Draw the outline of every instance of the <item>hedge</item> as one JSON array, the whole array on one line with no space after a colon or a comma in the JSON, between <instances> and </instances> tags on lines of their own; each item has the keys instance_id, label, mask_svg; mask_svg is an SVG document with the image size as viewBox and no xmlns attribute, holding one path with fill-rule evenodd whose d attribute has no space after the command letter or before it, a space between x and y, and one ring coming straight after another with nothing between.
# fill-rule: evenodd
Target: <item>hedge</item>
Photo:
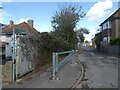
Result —
<instances>
[{"instance_id":1,"label":"hedge","mask_svg":"<svg viewBox=\"0 0 120 90\"><path fill-rule=\"evenodd\" d=\"M113 38L110 40L110 44L113 45L120 45L120 38Z\"/></svg>"}]
</instances>

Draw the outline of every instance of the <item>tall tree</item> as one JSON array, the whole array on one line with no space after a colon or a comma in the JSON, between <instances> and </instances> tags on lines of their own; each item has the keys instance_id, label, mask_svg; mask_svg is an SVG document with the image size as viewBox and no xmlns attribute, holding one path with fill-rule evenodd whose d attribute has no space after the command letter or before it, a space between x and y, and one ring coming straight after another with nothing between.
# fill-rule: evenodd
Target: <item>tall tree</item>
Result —
<instances>
[{"instance_id":1,"label":"tall tree","mask_svg":"<svg viewBox=\"0 0 120 90\"><path fill-rule=\"evenodd\" d=\"M89 34L89 30L85 28L81 28L77 30L77 35L79 38L81 42L82 43L83 43L85 38L84 35L85 34Z\"/></svg>"},{"instance_id":2,"label":"tall tree","mask_svg":"<svg viewBox=\"0 0 120 90\"><path fill-rule=\"evenodd\" d=\"M95 42L98 50L100 50L100 47L102 39L102 32L98 32L100 33L95 34Z\"/></svg>"},{"instance_id":3,"label":"tall tree","mask_svg":"<svg viewBox=\"0 0 120 90\"><path fill-rule=\"evenodd\" d=\"M74 30L79 20L85 16L85 14L82 10L82 9L81 5L79 8L77 5L67 4L65 4L65 7L64 5L60 7L59 6L59 11L56 11L56 12L53 16L51 21L54 32L57 32L58 35L63 38L64 42L62 43L66 43L67 47L70 47L67 49L73 49L75 46L77 42L76 32Z\"/></svg>"}]
</instances>

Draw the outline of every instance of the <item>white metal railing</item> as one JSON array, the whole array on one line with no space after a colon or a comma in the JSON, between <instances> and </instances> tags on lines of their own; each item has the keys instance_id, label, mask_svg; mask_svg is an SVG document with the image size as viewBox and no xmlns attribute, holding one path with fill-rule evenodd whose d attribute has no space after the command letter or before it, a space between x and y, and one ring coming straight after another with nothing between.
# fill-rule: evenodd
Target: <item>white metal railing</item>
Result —
<instances>
[{"instance_id":1,"label":"white metal railing","mask_svg":"<svg viewBox=\"0 0 120 90\"><path fill-rule=\"evenodd\" d=\"M63 67L63 65L64 65L69 61L68 57L70 57L73 53L74 52L76 51L74 50L70 51L60 52L53 52L52 57L52 67L53 65L52 72L52 79L55 80L55 75L58 73L59 69ZM64 54L68 54L66 53L72 53L70 54L60 62L58 62L58 55Z\"/></svg>"}]
</instances>

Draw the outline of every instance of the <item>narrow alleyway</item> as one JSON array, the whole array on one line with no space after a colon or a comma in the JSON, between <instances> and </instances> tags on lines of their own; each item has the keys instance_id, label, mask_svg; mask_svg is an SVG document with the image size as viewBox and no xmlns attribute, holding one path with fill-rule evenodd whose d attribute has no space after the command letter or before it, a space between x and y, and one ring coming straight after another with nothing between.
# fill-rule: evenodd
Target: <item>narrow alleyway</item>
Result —
<instances>
[{"instance_id":1,"label":"narrow alleyway","mask_svg":"<svg viewBox=\"0 0 120 90\"><path fill-rule=\"evenodd\" d=\"M118 88L118 59L120 59L120 58L116 57L118 56L113 56L97 52L94 50L86 49L88 50L86 50L82 53L78 55L79 60L82 62L85 68L85 73L84 78L80 85L77 86L77 88Z\"/></svg>"}]
</instances>

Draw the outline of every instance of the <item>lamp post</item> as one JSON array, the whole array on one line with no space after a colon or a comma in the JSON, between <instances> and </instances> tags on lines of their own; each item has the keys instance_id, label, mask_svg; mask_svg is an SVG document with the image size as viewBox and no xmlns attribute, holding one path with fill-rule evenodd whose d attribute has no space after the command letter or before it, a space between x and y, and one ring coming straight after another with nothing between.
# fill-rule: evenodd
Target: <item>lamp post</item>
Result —
<instances>
[{"instance_id":1,"label":"lamp post","mask_svg":"<svg viewBox=\"0 0 120 90\"><path fill-rule=\"evenodd\" d=\"M11 19L10 24L12 26L13 32L13 53L12 57L13 55L12 60L12 79L14 82L15 78L15 31L13 23L14 25L14 23Z\"/></svg>"},{"instance_id":2,"label":"lamp post","mask_svg":"<svg viewBox=\"0 0 120 90\"><path fill-rule=\"evenodd\" d=\"M13 82L15 79L15 30L13 26Z\"/></svg>"}]
</instances>

